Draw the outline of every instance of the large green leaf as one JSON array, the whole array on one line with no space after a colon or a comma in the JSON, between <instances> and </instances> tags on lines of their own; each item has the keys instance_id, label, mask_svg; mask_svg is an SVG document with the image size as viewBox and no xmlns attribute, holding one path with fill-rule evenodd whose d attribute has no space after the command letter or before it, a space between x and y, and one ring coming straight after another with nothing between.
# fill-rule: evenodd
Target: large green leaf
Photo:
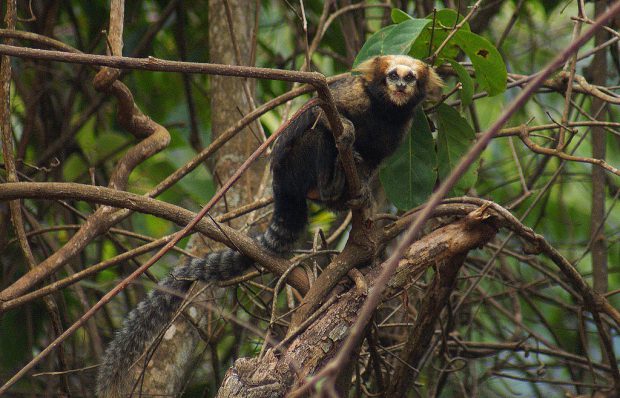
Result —
<instances>
[{"instance_id":1,"label":"large green leaf","mask_svg":"<svg viewBox=\"0 0 620 398\"><path fill-rule=\"evenodd\" d=\"M465 22L438 55L440 58L455 59L462 50L472 61L476 74L475 78L482 89L487 91L491 97L505 91L507 74L505 65L501 56L493 44L483 37L471 32L469 25ZM434 23L425 27L411 47L409 54L416 58L423 59L432 55L447 38L450 32L463 17L452 9L437 10ZM467 79L463 77L463 71L456 67L457 72L464 86L469 83ZM405 17L399 13L393 13L391 18L400 20ZM432 14L426 17L432 19ZM468 95L464 91L461 95Z\"/></svg>"},{"instance_id":2,"label":"large green leaf","mask_svg":"<svg viewBox=\"0 0 620 398\"><path fill-rule=\"evenodd\" d=\"M506 68L502 58L498 50L485 38L468 31L458 31L454 37L455 43L465 52L472 62L476 73L476 79L482 88L486 90L491 97L504 92L506 88L507 74Z\"/></svg>"},{"instance_id":3,"label":"large green leaf","mask_svg":"<svg viewBox=\"0 0 620 398\"><path fill-rule=\"evenodd\" d=\"M432 21L425 19L410 19L399 24L392 30L388 34L385 39L386 47L392 49L397 51L389 54L408 54L413 44L424 30Z\"/></svg>"},{"instance_id":4,"label":"large green leaf","mask_svg":"<svg viewBox=\"0 0 620 398\"><path fill-rule=\"evenodd\" d=\"M458 163L462 157L468 150L475 140L475 133L473 129L465 119L453 108L447 105L443 104L438 107L437 113L439 126L437 140L437 151L439 179L441 180L445 179ZM462 195L474 185L477 179L477 171L479 163L478 160L460 179L451 192L452 195Z\"/></svg>"},{"instance_id":5,"label":"large green leaf","mask_svg":"<svg viewBox=\"0 0 620 398\"><path fill-rule=\"evenodd\" d=\"M390 54L409 54L411 47L425 27L430 23L430 20L424 19L410 19L399 24L387 26L374 34L368 39L358 54L354 63L354 67L363 61L374 56Z\"/></svg>"},{"instance_id":6,"label":"large green leaf","mask_svg":"<svg viewBox=\"0 0 620 398\"><path fill-rule=\"evenodd\" d=\"M432 21L434 18L434 23L431 22L423 31L412 46L410 54L419 59L423 59L431 56L444 41L447 37L449 33L463 17L455 11L450 9L438 10L435 15L431 14L425 18ZM459 47L457 47L452 39L440 52L439 57L452 58L456 58L460 51ZM459 30L470 31L469 23L465 23Z\"/></svg>"},{"instance_id":7,"label":"large green leaf","mask_svg":"<svg viewBox=\"0 0 620 398\"><path fill-rule=\"evenodd\" d=\"M437 159L434 147L434 143L428 122L422 108L418 107L414 113L413 126L405 141L391 157L386 161L386 167L381 170L380 177L387 195L391 202L400 209L406 210L423 203L431 194L437 178Z\"/></svg>"},{"instance_id":8,"label":"large green leaf","mask_svg":"<svg viewBox=\"0 0 620 398\"><path fill-rule=\"evenodd\" d=\"M352 66L355 67L361 62L374 56L380 55L384 54L384 45L386 36L398 25L390 25L381 29L372 35L364 44L362 48L359 52Z\"/></svg>"}]
</instances>

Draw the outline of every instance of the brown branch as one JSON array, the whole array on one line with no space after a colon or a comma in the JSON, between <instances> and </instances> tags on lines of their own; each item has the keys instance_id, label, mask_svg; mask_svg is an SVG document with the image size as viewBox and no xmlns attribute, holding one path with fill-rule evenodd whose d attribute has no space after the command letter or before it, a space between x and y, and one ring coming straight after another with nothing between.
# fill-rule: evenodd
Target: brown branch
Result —
<instances>
[{"instance_id":1,"label":"brown branch","mask_svg":"<svg viewBox=\"0 0 620 398\"><path fill-rule=\"evenodd\" d=\"M364 302L365 290L353 287L347 292L333 298L334 302L322 311L312 315L316 320L292 340L284 352L280 353L274 348L267 350L263 358L241 359L236 362L233 368L228 371L218 394L242 397L249 396L257 388L272 388L280 393L293 387L319 370L321 365L334 356L338 352L355 320L359 315L359 311ZM495 230L486 223L492 223L490 219L473 219L469 221L461 220L439 229L416 242L408 251L411 261L403 262L399 268L399 276L422 271L436 262L448 261L452 256L461 255L463 250L467 251L482 244L492 237ZM395 278L390 285L391 289L400 289L411 280L406 278ZM380 272L379 266L367 274L367 280L374 285ZM291 371L290 364L298 364L299 368L296 372ZM289 396L298 396L304 392L298 389ZM269 390L262 390L261 396L269 396Z\"/></svg>"},{"instance_id":2,"label":"brown branch","mask_svg":"<svg viewBox=\"0 0 620 398\"><path fill-rule=\"evenodd\" d=\"M592 95L602 100L610 102L615 104L620 101L620 97L606 93L604 87L590 84L583 76L575 75L575 79L576 83L572 85L572 91L578 93ZM568 72L559 72L555 77L544 80L540 87L562 93L567 92ZM534 74L530 75L525 75L513 73L508 73L509 82L507 84L507 88L521 87L532 81L538 75ZM452 75L456 75L456 72L448 65L443 65L438 68L439 74ZM474 94L473 99L478 99L488 96L486 90L478 93ZM448 105L452 106L460 104L462 100L451 101ZM475 71L472 69L468 68L469 75L475 76Z\"/></svg>"},{"instance_id":3,"label":"brown branch","mask_svg":"<svg viewBox=\"0 0 620 398\"><path fill-rule=\"evenodd\" d=\"M602 86L594 84L590 84L583 76L575 75L575 80L583 90L583 92L599 99L602 101L617 105L620 104L620 97L613 95L613 96L605 93L601 89Z\"/></svg>"},{"instance_id":4,"label":"brown branch","mask_svg":"<svg viewBox=\"0 0 620 398\"><path fill-rule=\"evenodd\" d=\"M617 168L612 166L603 159L574 156L555 148L550 148L541 146L532 141L529 135L527 128L522 128L519 137L524 144L531 150L536 153L557 157L564 160L571 161L593 164L598 166L616 175L620 176L620 170Z\"/></svg>"},{"instance_id":5,"label":"brown branch","mask_svg":"<svg viewBox=\"0 0 620 398\"><path fill-rule=\"evenodd\" d=\"M117 116L120 124L128 131L141 141L126 152L116 166L109 181L109 187L121 190L125 189L129 175L134 168L148 158L166 147L170 140L169 132L162 126L156 123L141 112L137 106L129 89L122 83L116 80L120 73L117 69L102 68L96 76L93 82L96 89L113 95L118 99ZM67 261L78 253L95 237L106 231L124 215L111 208L103 206L91 215L81 229L64 246L16 281L0 293L0 302L15 298L29 289L44 278L52 274ZM111 39L114 51L121 51L122 46L122 15L115 14L123 14L123 2L119 0L114 0L115 7L111 10L111 20L121 24L110 31L116 36ZM83 55L63 53L67 55Z\"/></svg>"},{"instance_id":6,"label":"brown branch","mask_svg":"<svg viewBox=\"0 0 620 398\"><path fill-rule=\"evenodd\" d=\"M565 126L568 121L569 113L571 109L571 103L573 87L573 83L575 79L576 69L576 65L578 58L578 50L572 56L569 62L568 69L568 73L566 73L566 87L564 105L560 127L558 132L556 149L559 151L563 151L566 144L565 136L566 130ZM580 35L583 23L579 22L574 25L572 39L573 40ZM579 15L582 16L584 11L581 6L581 3L578 2L579 5L578 10Z\"/></svg>"},{"instance_id":7,"label":"brown branch","mask_svg":"<svg viewBox=\"0 0 620 398\"><path fill-rule=\"evenodd\" d=\"M91 266L83 270L34 291L5 302L0 306L0 312L9 310L30 302L41 297L48 295L73 284L87 277L118 264L160 247L170 240L172 236L169 235L158 239L152 240L148 243ZM267 198L239 208L217 217L216 222L221 223L240 216L271 203L272 198ZM114 228L110 228L110 232L115 233L126 234L129 236L135 236L136 234ZM175 246L172 250L184 255L191 256L191 254ZM65 229L69 227L81 228L77 226L68 226L56 227L59 229ZM136 236L140 239L144 239L146 237ZM229 280L222 283L229 284ZM50 228L47 230L52 230L55 228Z\"/></svg>"},{"instance_id":8,"label":"brown branch","mask_svg":"<svg viewBox=\"0 0 620 398\"><path fill-rule=\"evenodd\" d=\"M574 78L575 84L571 86L573 91L593 96L607 102L614 104L620 104L620 97L608 94L603 91L603 87L591 84L582 75L575 74ZM559 72L554 78L546 80L542 86L542 87L551 89L560 92L564 92L568 89L568 85L570 81L570 72ZM520 80L530 78L535 75L529 76L515 74L509 74L509 77ZM519 83L523 84L524 82Z\"/></svg>"},{"instance_id":9,"label":"brown branch","mask_svg":"<svg viewBox=\"0 0 620 398\"><path fill-rule=\"evenodd\" d=\"M153 215L171 221L180 226L186 225L197 215L193 212L171 204L143 196L98 186L94 186L71 183L4 183L0 192L0 201L21 198L51 200L66 199L81 200L113 207L127 209ZM195 230L217 241L239 250L264 266L272 272L282 274L290 265L288 261L271 255L265 251L252 239L223 224L215 225L211 220L203 219L196 225ZM293 272L290 282L295 288L303 292L307 290L307 280L304 274Z\"/></svg>"},{"instance_id":10,"label":"brown branch","mask_svg":"<svg viewBox=\"0 0 620 398\"><path fill-rule=\"evenodd\" d=\"M525 128L528 134L534 132L561 128L556 122L552 124L548 124L532 126L525 124L507 128L500 130L495 136L496 138L503 137L519 136ZM596 126L611 128L613 127L620 128L620 122L612 122L591 120L593 121L582 121L568 122L564 125L568 127L580 127L585 126L589 127ZM477 133L478 137L481 133Z\"/></svg>"},{"instance_id":11,"label":"brown branch","mask_svg":"<svg viewBox=\"0 0 620 398\"><path fill-rule=\"evenodd\" d=\"M307 83L319 86L325 83L325 76L316 72L303 72L246 66L174 61L166 60L153 57L138 58L100 55L36 49L0 44L0 54L16 57L100 66L104 66L121 69L143 70L168 72L194 73L238 77L255 78Z\"/></svg>"},{"instance_id":12,"label":"brown branch","mask_svg":"<svg viewBox=\"0 0 620 398\"><path fill-rule=\"evenodd\" d=\"M173 238L148 261L133 272L113 289L106 294L77 321L72 325L18 372L0 388L0 394L6 391L55 348L70 336L92 317L101 308L164 255L171 247L175 245L196 226L202 222L204 217L250 166L266 149L278 136L284 130L280 129L273 134L244 162L198 214L193 217L182 230L174 234ZM222 225L215 225L215 229L222 231ZM258 245L248 238L250 245ZM227 235L221 232L223 236ZM293 272L290 277L293 278Z\"/></svg>"},{"instance_id":13,"label":"brown branch","mask_svg":"<svg viewBox=\"0 0 620 398\"><path fill-rule=\"evenodd\" d=\"M456 354L470 358L474 358L484 356L497 356L499 351L511 351L528 353L529 352L534 352L553 357L558 357L566 360L584 365L591 365L597 369L608 372L611 369L606 365L599 362L591 362L586 358L572 353L557 349L550 349L522 342L486 342L464 341L458 340L457 336L450 336L454 340L448 342L448 347Z\"/></svg>"}]
</instances>

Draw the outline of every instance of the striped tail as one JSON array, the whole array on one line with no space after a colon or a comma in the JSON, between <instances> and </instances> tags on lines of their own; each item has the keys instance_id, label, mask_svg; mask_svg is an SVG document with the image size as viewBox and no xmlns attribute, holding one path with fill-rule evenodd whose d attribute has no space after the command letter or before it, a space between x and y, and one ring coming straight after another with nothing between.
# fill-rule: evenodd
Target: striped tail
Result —
<instances>
[{"instance_id":1,"label":"striped tail","mask_svg":"<svg viewBox=\"0 0 620 398\"><path fill-rule=\"evenodd\" d=\"M113 340L106 350L97 378L97 397L115 398L127 396L133 387L134 380L131 376L130 368L170 321L181 304L193 281L200 280L205 282L228 279L240 275L254 263L251 259L236 251L229 249L212 253L201 259L190 259L184 265L173 270L170 275L159 282L161 288L153 290L145 300L132 310L124 321L122 328L117 331ZM273 218L267 230L256 239L264 248L274 253L282 253L288 251L298 238L306 225L307 213L305 198L300 201L280 199L276 201ZM170 294L171 291L179 294Z\"/></svg>"}]
</instances>

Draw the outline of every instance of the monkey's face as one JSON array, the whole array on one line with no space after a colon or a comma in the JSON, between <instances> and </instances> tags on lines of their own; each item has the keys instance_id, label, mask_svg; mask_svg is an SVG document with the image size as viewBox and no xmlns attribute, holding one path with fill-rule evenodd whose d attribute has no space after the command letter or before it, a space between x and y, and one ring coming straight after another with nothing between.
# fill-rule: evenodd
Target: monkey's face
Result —
<instances>
[{"instance_id":1,"label":"monkey's face","mask_svg":"<svg viewBox=\"0 0 620 398\"><path fill-rule=\"evenodd\" d=\"M408 104L415 104L425 98L438 99L441 95L442 81L433 68L421 61L406 55L383 55L369 59L359 64L353 71L361 73L363 79L369 87L375 87L375 94L399 107L403 107Z\"/></svg>"},{"instance_id":2,"label":"monkey's face","mask_svg":"<svg viewBox=\"0 0 620 398\"><path fill-rule=\"evenodd\" d=\"M396 65L386 71L385 83L388 96L392 102L399 106L406 104L413 96L415 94L418 77L414 69L406 65Z\"/></svg>"}]
</instances>

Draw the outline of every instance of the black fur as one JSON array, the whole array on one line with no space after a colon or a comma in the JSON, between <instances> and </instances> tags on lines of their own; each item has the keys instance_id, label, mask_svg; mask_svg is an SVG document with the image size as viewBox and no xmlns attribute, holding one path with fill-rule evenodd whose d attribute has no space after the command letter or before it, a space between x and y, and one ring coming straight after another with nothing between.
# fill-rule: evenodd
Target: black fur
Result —
<instances>
[{"instance_id":1,"label":"black fur","mask_svg":"<svg viewBox=\"0 0 620 398\"><path fill-rule=\"evenodd\" d=\"M332 208L342 209L350 198L330 127L316 100L311 100L285 124L272 152L274 211L270 226L257 240L266 249L275 253L283 253L289 250L302 233L307 223L307 197L319 201ZM170 320L194 280L206 281L221 280L239 275L252 264L252 260L231 249L213 253L202 259L194 259L172 271L171 275L159 282L163 289L156 289L131 312L107 349L97 378L97 395L101 397L116 397L125 395L131 390L129 369ZM350 76L331 85L338 111L353 124L355 133L354 149L361 177L367 180L383 160L394 152L409 128L414 107L424 99L425 89L418 90L408 102L398 107L386 95L385 76L377 76L369 82L360 76ZM174 290L178 295L167 294Z\"/></svg>"}]
</instances>

